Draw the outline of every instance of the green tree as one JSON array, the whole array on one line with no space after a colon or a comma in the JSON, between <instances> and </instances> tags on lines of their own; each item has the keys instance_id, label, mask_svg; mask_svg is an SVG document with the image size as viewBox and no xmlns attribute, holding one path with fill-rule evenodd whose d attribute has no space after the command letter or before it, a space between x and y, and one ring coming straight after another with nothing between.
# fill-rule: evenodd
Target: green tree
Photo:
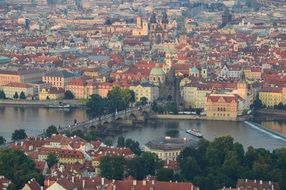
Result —
<instances>
[{"instance_id":1,"label":"green tree","mask_svg":"<svg viewBox=\"0 0 286 190\"><path fill-rule=\"evenodd\" d=\"M263 107L262 101L258 98L256 99L255 99L251 107L253 107L255 109L259 109Z\"/></svg>"},{"instance_id":2,"label":"green tree","mask_svg":"<svg viewBox=\"0 0 286 190\"><path fill-rule=\"evenodd\" d=\"M138 156L126 161L127 175L128 176L130 175L134 177L135 179L140 180L144 179L146 176L145 172L144 174L144 170L143 166L144 167L142 163L143 163L142 157L138 157Z\"/></svg>"},{"instance_id":3,"label":"green tree","mask_svg":"<svg viewBox=\"0 0 286 190\"><path fill-rule=\"evenodd\" d=\"M22 91L21 92L19 98L22 100L26 99L25 93Z\"/></svg>"},{"instance_id":4,"label":"green tree","mask_svg":"<svg viewBox=\"0 0 286 190\"><path fill-rule=\"evenodd\" d=\"M18 93L16 91L13 97L14 99L18 99L19 97Z\"/></svg>"},{"instance_id":5,"label":"green tree","mask_svg":"<svg viewBox=\"0 0 286 190\"><path fill-rule=\"evenodd\" d=\"M28 136L27 135L24 129L16 129L12 134L12 140L15 141L24 139Z\"/></svg>"},{"instance_id":6,"label":"green tree","mask_svg":"<svg viewBox=\"0 0 286 190\"><path fill-rule=\"evenodd\" d=\"M145 175L155 175L156 170L162 167L163 165L162 160L159 159L158 156L152 153L147 152L143 152L141 156L142 158L142 162L144 170Z\"/></svg>"},{"instance_id":7,"label":"green tree","mask_svg":"<svg viewBox=\"0 0 286 190\"><path fill-rule=\"evenodd\" d=\"M145 97L141 97L140 100L141 105L146 105L148 103L148 99Z\"/></svg>"},{"instance_id":8,"label":"green tree","mask_svg":"<svg viewBox=\"0 0 286 190\"><path fill-rule=\"evenodd\" d=\"M113 142L111 138L105 138L104 140L104 144L108 146L112 146Z\"/></svg>"},{"instance_id":9,"label":"green tree","mask_svg":"<svg viewBox=\"0 0 286 190\"><path fill-rule=\"evenodd\" d=\"M53 167L54 165L58 163L59 160L58 159L56 155L52 153L49 153L46 160L47 164L49 168Z\"/></svg>"},{"instance_id":10,"label":"green tree","mask_svg":"<svg viewBox=\"0 0 286 190\"><path fill-rule=\"evenodd\" d=\"M100 164L99 169L100 167L101 175L102 177L106 177L108 179L114 179L118 180L123 179L124 175L123 177L125 166L125 161L124 157L120 156L113 156L107 155L100 160Z\"/></svg>"},{"instance_id":11,"label":"green tree","mask_svg":"<svg viewBox=\"0 0 286 190\"><path fill-rule=\"evenodd\" d=\"M75 98L73 93L69 90L65 91L64 95L64 99L74 99Z\"/></svg>"},{"instance_id":12,"label":"green tree","mask_svg":"<svg viewBox=\"0 0 286 190\"><path fill-rule=\"evenodd\" d=\"M139 142L135 141L131 139L126 139L125 144L125 146L131 149L136 155L140 155L142 151L141 151Z\"/></svg>"},{"instance_id":13,"label":"green tree","mask_svg":"<svg viewBox=\"0 0 286 190\"><path fill-rule=\"evenodd\" d=\"M173 180L174 176L174 171L172 169L166 168L160 168L157 173L156 176L157 180L160 181L169 181Z\"/></svg>"},{"instance_id":14,"label":"green tree","mask_svg":"<svg viewBox=\"0 0 286 190\"><path fill-rule=\"evenodd\" d=\"M11 180L16 187L16 189L21 189L27 181L33 178L35 178L39 184L43 184L43 177L35 167L35 163L25 155L22 151L10 149L6 149L4 150L0 150L0 175L2 175Z\"/></svg>"},{"instance_id":15,"label":"green tree","mask_svg":"<svg viewBox=\"0 0 286 190\"><path fill-rule=\"evenodd\" d=\"M6 99L6 95L4 91L2 90L0 90L0 99Z\"/></svg>"},{"instance_id":16,"label":"green tree","mask_svg":"<svg viewBox=\"0 0 286 190\"><path fill-rule=\"evenodd\" d=\"M125 138L121 136L119 137L118 138L117 143L117 147L125 147Z\"/></svg>"},{"instance_id":17,"label":"green tree","mask_svg":"<svg viewBox=\"0 0 286 190\"><path fill-rule=\"evenodd\" d=\"M49 139L53 134L58 134L57 128L53 125L52 125L48 127L46 131L46 135Z\"/></svg>"},{"instance_id":18,"label":"green tree","mask_svg":"<svg viewBox=\"0 0 286 190\"><path fill-rule=\"evenodd\" d=\"M108 103L106 98L102 98L102 97L96 94L97 95L92 95L90 100L88 101L86 105L89 113L93 116L100 116L104 114L108 108Z\"/></svg>"},{"instance_id":19,"label":"green tree","mask_svg":"<svg viewBox=\"0 0 286 190\"><path fill-rule=\"evenodd\" d=\"M4 145L6 143L6 139L2 136L0 136L0 145Z\"/></svg>"}]
</instances>

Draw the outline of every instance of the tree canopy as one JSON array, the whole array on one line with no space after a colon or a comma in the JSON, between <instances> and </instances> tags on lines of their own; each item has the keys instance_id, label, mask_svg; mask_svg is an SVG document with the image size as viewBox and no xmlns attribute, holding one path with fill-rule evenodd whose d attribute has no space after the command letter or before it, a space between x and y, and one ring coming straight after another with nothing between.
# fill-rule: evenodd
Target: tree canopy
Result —
<instances>
[{"instance_id":1,"label":"tree canopy","mask_svg":"<svg viewBox=\"0 0 286 190\"><path fill-rule=\"evenodd\" d=\"M100 116L107 113L114 113L116 110L119 111L123 110L129 107L129 104L135 102L135 96L134 91L127 89L122 89L118 87L114 87L111 91L109 91L107 96L108 97L104 98L96 94L91 96L91 98L87 103L88 112L93 116Z\"/></svg>"},{"instance_id":2,"label":"tree canopy","mask_svg":"<svg viewBox=\"0 0 286 190\"><path fill-rule=\"evenodd\" d=\"M28 136L27 135L24 129L16 129L12 134L12 140L15 141L24 139Z\"/></svg>"},{"instance_id":3,"label":"tree canopy","mask_svg":"<svg viewBox=\"0 0 286 190\"><path fill-rule=\"evenodd\" d=\"M50 138L53 134L58 134L57 128L53 125L52 125L48 127L46 131L46 136Z\"/></svg>"},{"instance_id":4,"label":"tree canopy","mask_svg":"<svg viewBox=\"0 0 286 190\"><path fill-rule=\"evenodd\" d=\"M64 99L74 99L75 98L73 93L69 90L65 91L64 95Z\"/></svg>"},{"instance_id":5,"label":"tree canopy","mask_svg":"<svg viewBox=\"0 0 286 190\"><path fill-rule=\"evenodd\" d=\"M2 136L0 136L0 145L2 145L6 143L6 139Z\"/></svg>"},{"instance_id":6,"label":"tree canopy","mask_svg":"<svg viewBox=\"0 0 286 190\"><path fill-rule=\"evenodd\" d=\"M113 155L108 155L102 158L100 164L101 176L105 177L109 179L122 179L131 175L132 176L136 179L140 180L144 179L147 175L155 175L157 170L161 168L162 168L163 165L161 160L154 154L150 153L143 153L139 156L135 156L134 158L130 159L125 159L124 157Z\"/></svg>"},{"instance_id":7,"label":"tree canopy","mask_svg":"<svg viewBox=\"0 0 286 190\"><path fill-rule=\"evenodd\" d=\"M26 99L25 93L22 91L21 92L19 98L22 100Z\"/></svg>"},{"instance_id":8,"label":"tree canopy","mask_svg":"<svg viewBox=\"0 0 286 190\"><path fill-rule=\"evenodd\" d=\"M2 175L11 180L17 189L21 189L27 181L33 178L35 178L39 184L43 184L43 177L40 173L35 167L35 163L25 155L22 151L10 149L6 149L4 150L0 150L0 175Z\"/></svg>"},{"instance_id":9,"label":"tree canopy","mask_svg":"<svg viewBox=\"0 0 286 190\"><path fill-rule=\"evenodd\" d=\"M6 99L6 95L4 91L2 90L0 90L0 99Z\"/></svg>"},{"instance_id":10,"label":"tree canopy","mask_svg":"<svg viewBox=\"0 0 286 190\"><path fill-rule=\"evenodd\" d=\"M245 153L241 144L233 142L233 137L220 137L211 142L204 140L199 141L197 148L189 147L183 150L179 156L178 160L181 170L181 177L185 180L191 181L203 190L205 189L209 190L222 188L224 186L228 187L230 186L234 187L238 178L249 179L259 179L269 181L267 180L283 183L283 178L286 174L286 149L284 148L274 150L272 154L269 150L261 149L255 149L250 146Z\"/></svg>"},{"instance_id":11,"label":"tree canopy","mask_svg":"<svg viewBox=\"0 0 286 190\"><path fill-rule=\"evenodd\" d=\"M49 154L48 155L46 161L49 168L50 168L56 164L57 164L59 160L58 159L56 155L51 153Z\"/></svg>"}]
</instances>

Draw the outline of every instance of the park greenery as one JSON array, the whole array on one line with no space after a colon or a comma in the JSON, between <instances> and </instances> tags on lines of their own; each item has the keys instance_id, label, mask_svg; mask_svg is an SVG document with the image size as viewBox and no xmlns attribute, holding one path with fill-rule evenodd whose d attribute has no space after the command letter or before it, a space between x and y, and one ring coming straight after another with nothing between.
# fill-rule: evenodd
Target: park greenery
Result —
<instances>
[{"instance_id":1,"label":"park greenery","mask_svg":"<svg viewBox=\"0 0 286 190\"><path fill-rule=\"evenodd\" d=\"M25 100L26 98L26 96L24 92L22 90L19 97L21 100Z\"/></svg>"},{"instance_id":2,"label":"park greenery","mask_svg":"<svg viewBox=\"0 0 286 190\"><path fill-rule=\"evenodd\" d=\"M6 95L4 91L2 90L0 90L0 99L6 99Z\"/></svg>"},{"instance_id":3,"label":"park greenery","mask_svg":"<svg viewBox=\"0 0 286 190\"><path fill-rule=\"evenodd\" d=\"M51 153L49 154L48 155L46 161L49 168L53 167L54 165L58 163L59 160L58 159L56 155L52 153Z\"/></svg>"},{"instance_id":4,"label":"park greenery","mask_svg":"<svg viewBox=\"0 0 286 190\"><path fill-rule=\"evenodd\" d=\"M127 89L122 89L118 87L114 87L110 92L109 90L107 97L100 97L102 96L96 94L92 95L90 99L87 103L86 105L88 110L88 113L92 116L99 116L99 117L105 114L112 113L116 112L114 111L119 111L127 109L129 105L135 102L135 95L134 91Z\"/></svg>"},{"instance_id":5,"label":"park greenery","mask_svg":"<svg viewBox=\"0 0 286 190\"><path fill-rule=\"evenodd\" d=\"M0 136L0 146L5 144L6 143L6 139L2 136Z\"/></svg>"},{"instance_id":6,"label":"park greenery","mask_svg":"<svg viewBox=\"0 0 286 190\"><path fill-rule=\"evenodd\" d=\"M16 141L25 139L27 136L27 135L24 129L16 129L12 134L12 141Z\"/></svg>"},{"instance_id":7,"label":"park greenery","mask_svg":"<svg viewBox=\"0 0 286 190\"><path fill-rule=\"evenodd\" d=\"M152 110L156 113L163 114L168 113L177 114L178 112L178 110L177 105L175 101L170 101L166 100L168 101L154 101L152 105Z\"/></svg>"},{"instance_id":8,"label":"park greenery","mask_svg":"<svg viewBox=\"0 0 286 190\"><path fill-rule=\"evenodd\" d=\"M47 135L45 136L49 138L54 134L58 134L57 127L53 125L52 125L48 127L45 133Z\"/></svg>"},{"instance_id":9,"label":"park greenery","mask_svg":"<svg viewBox=\"0 0 286 190\"><path fill-rule=\"evenodd\" d=\"M133 140L129 138L130 139L125 139L125 138L121 136L121 137L118 138L117 143L117 147L126 147L131 149L134 154L139 155L140 155L142 151L141 151L139 142Z\"/></svg>"},{"instance_id":10,"label":"park greenery","mask_svg":"<svg viewBox=\"0 0 286 190\"><path fill-rule=\"evenodd\" d=\"M10 149L3 149L5 150L0 150L0 176L4 176L12 181L12 184L8 186L8 189L20 189L24 186L26 182L33 178L35 178L39 184L43 184L43 177L40 173L35 167L35 163L25 155L22 151Z\"/></svg>"},{"instance_id":11,"label":"park greenery","mask_svg":"<svg viewBox=\"0 0 286 190\"><path fill-rule=\"evenodd\" d=\"M140 180L144 179L147 175L155 175L157 170L163 167L162 161L154 154L145 152L139 156L135 156L135 157L130 159L126 159L122 156L110 155L103 157L100 162L100 166L101 176L105 177L109 179L122 179L125 177L132 176L136 179Z\"/></svg>"},{"instance_id":12,"label":"park greenery","mask_svg":"<svg viewBox=\"0 0 286 190\"><path fill-rule=\"evenodd\" d=\"M71 91L67 90L68 91L65 91L64 95L64 99L74 99L75 98L73 93Z\"/></svg>"},{"instance_id":13,"label":"park greenery","mask_svg":"<svg viewBox=\"0 0 286 190\"><path fill-rule=\"evenodd\" d=\"M224 186L228 187L230 186L234 187L238 178L248 179L257 179L261 180L279 182L280 189L286 189L286 148L277 149L272 152L262 148L256 149L252 147L248 147L247 151L245 152L242 145L234 142L232 137L220 137L222 138L217 138L212 142L204 140L199 141L197 148L189 147L182 151L178 158L178 161L181 169L180 176L183 180L191 181L203 190L209 190L222 188Z\"/></svg>"}]
</instances>

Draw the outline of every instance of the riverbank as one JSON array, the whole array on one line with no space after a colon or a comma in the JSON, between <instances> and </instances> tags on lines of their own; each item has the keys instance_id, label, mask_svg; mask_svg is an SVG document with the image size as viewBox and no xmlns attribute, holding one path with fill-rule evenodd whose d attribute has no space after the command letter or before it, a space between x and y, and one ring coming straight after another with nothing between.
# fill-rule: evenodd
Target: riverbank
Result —
<instances>
[{"instance_id":1,"label":"riverbank","mask_svg":"<svg viewBox=\"0 0 286 190\"><path fill-rule=\"evenodd\" d=\"M70 105L71 108L83 108L85 107L85 103L79 100L49 100L45 101L33 100L0 100L0 106L8 106L25 107L36 107L47 108L51 105L59 105L59 102Z\"/></svg>"},{"instance_id":2,"label":"riverbank","mask_svg":"<svg viewBox=\"0 0 286 190\"><path fill-rule=\"evenodd\" d=\"M274 116L286 116L286 111L282 110L274 109L258 109L260 110L255 110L254 113L265 115Z\"/></svg>"},{"instance_id":3,"label":"riverbank","mask_svg":"<svg viewBox=\"0 0 286 190\"><path fill-rule=\"evenodd\" d=\"M192 115L182 114L155 114L150 116L150 119L159 120L213 120L211 119L210 119L205 116ZM241 116L234 120L225 120L228 121L243 121L247 120L247 116ZM220 120L216 120L214 121L218 121Z\"/></svg>"}]
</instances>

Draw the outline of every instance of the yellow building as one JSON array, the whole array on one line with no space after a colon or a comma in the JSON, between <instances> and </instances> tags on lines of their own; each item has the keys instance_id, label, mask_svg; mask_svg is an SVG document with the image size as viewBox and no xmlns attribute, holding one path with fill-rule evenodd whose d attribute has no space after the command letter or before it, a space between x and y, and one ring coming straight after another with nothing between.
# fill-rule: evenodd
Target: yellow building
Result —
<instances>
[{"instance_id":1,"label":"yellow building","mask_svg":"<svg viewBox=\"0 0 286 190\"><path fill-rule=\"evenodd\" d=\"M13 98L16 92L18 95L19 98L21 92L23 92L26 97L29 96L34 96L34 90L32 86L24 83L11 83L4 85L2 88L3 92L4 91L7 98Z\"/></svg>"},{"instance_id":2,"label":"yellow building","mask_svg":"<svg viewBox=\"0 0 286 190\"><path fill-rule=\"evenodd\" d=\"M252 68L248 68L244 69L244 74L246 79L251 80L260 80L261 78L261 69L256 67L250 67Z\"/></svg>"},{"instance_id":3,"label":"yellow building","mask_svg":"<svg viewBox=\"0 0 286 190\"><path fill-rule=\"evenodd\" d=\"M286 103L286 87L280 88L282 87L263 87L259 93L259 98L265 106L269 107L273 107L281 102L284 104Z\"/></svg>"},{"instance_id":4,"label":"yellow building","mask_svg":"<svg viewBox=\"0 0 286 190\"><path fill-rule=\"evenodd\" d=\"M195 108L204 108L205 106L205 102L207 94L212 92L210 91L212 91L209 85L206 84L190 83L183 87L182 94L181 94L183 98L185 108L190 108L188 107Z\"/></svg>"},{"instance_id":5,"label":"yellow building","mask_svg":"<svg viewBox=\"0 0 286 190\"><path fill-rule=\"evenodd\" d=\"M48 73L47 74L43 76L42 81L43 79L43 82L51 84L54 87L61 88L65 88L66 85L72 80L78 77L78 76L74 74L64 70L62 71L55 71Z\"/></svg>"},{"instance_id":6,"label":"yellow building","mask_svg":"<svg viewBox=\"0 0 286 190\"><path fill-rule=\"evenodd\" d=\"M240 111L241 113L241 107L239 102L241 98L236 95L230 94L209 94L206 99L205 110L206 115L207 119L214 120L236 120L238 115Z\"/></svg>"},{"instance_id":7,"label":"yellow building","mask_svg":"<svg viewBox=\"0 0 286 190\"><path fill-rule=\"evenodd\" d=\"M135 94L136 102L139 102L142 97L146 97L148 101L148 102L152 102L157 99L159 98L159 88L157 86L147 83L143 83L136 86L130 86L130 90L133 90Z\"/></svg>"},{"instance_id":8,"label":"yellow building","mask_svg":"<svg viewBox=\"0 0 286 190\"><path fill-rule=\"evenodd\" d=\"M137 17L136 20L136 28L132 30L132 35L135 36L147 36L148 34L148 22L142 19L141 17Z\"/></svg>"},{"instance_id":9,"label":"yellow building","mask_svg":"<svg viewBox=\"0 0 286 190\"><path fill-rule=\"evenodd\" d=\"M41 81L43 75L43 71L39 70L28 70L16 71L0 70L0 86L7 85L5 84L12 83L30 83L34 82Z\"/></svg>"},{"instance_id":10,"label":"yellow building","mask_svg":"<svg viewBox=\"0 0 286 190\"><path fill-rule=\"evenodd\" d=\"M185 138L181 138L163 137L165 138L160 138L150 141L144 145L144 151L153 153L157 155L159 159L162 159L163 161L170 160L176 161L177 158L180 153L185 147L190 145L190 141L189 141Z\"/></svg>"},{"instance_id":11,"label":"yellow building","mask_svg":"<svg viewBox=\"0 0 286 190\"><path fill-rule=\"evenodd\" d=\"M91 95L96 93L96 87L92 79L90 79L86 77L80 77L82 78L77 78L70 81L66 87L66 91L67 90L71 91L74 95L76 99L88 99Z\"/></svg>"},{"instance_id":12,"label":"yellow building","mask_svg":"<svg viewBox=\"0 0 286 190\"><path fill-rule=\"evenodd\" d=\"M64 96L64 90L65 89L61 88L52 87L47 89L45 88L41 89L40 93L39 94L39 100L55 100L62 99Z\"/></svg>"}]
</instances>

